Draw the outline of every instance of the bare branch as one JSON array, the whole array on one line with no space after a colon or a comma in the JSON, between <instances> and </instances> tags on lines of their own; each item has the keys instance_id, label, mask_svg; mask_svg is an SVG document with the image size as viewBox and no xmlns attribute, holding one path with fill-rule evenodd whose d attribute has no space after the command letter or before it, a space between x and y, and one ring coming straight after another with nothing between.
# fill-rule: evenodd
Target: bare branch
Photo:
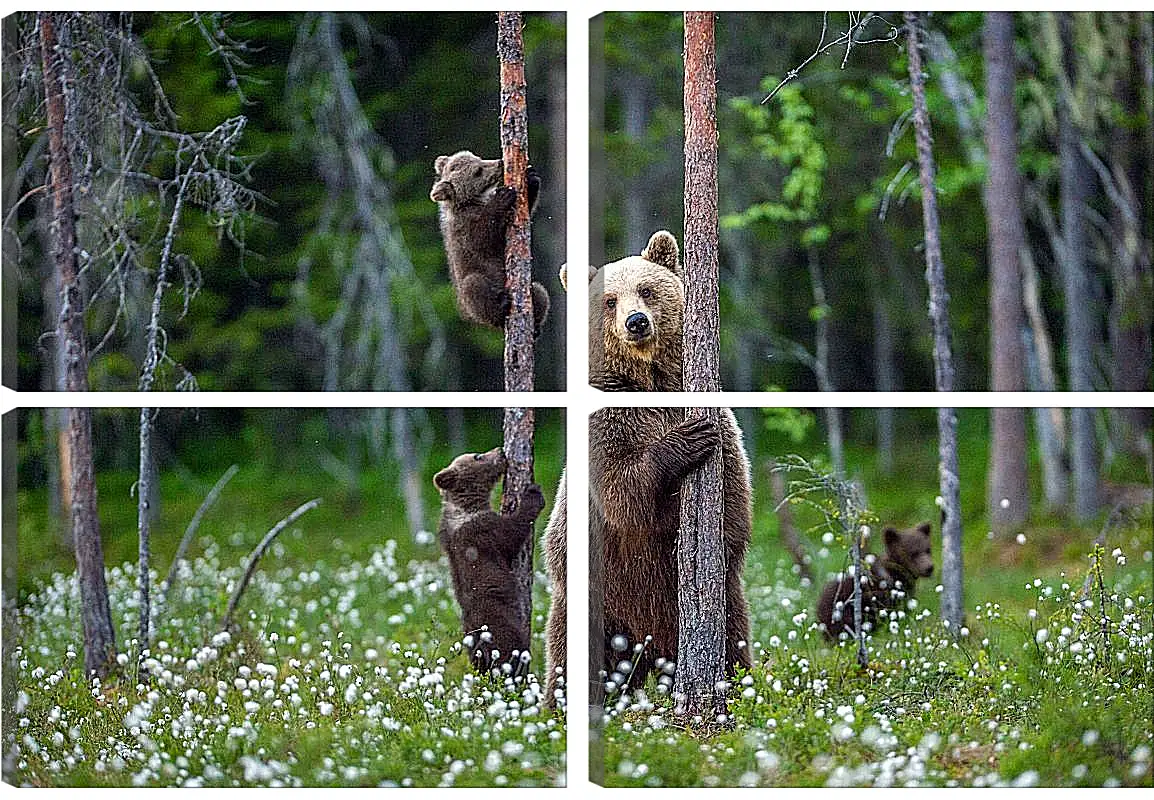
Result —
<instances>
[{"instance_id":1,"label":"bare branch","mask_svg":"<svg viewBox=\"0 0 1154 800\"><path fill-rule=\"evenodd\" d=\"M233 616L244 592L252 577L258 562L280 533L305 513L314 508L321 503L321 498L316 498L303 504L269 530L262 540L250 555L245 571L230 600L224 618L219 626L220 630L227 630L231 625Z\"/></svg>"},{"instance_id":2,"label":"bare branch","mask_svg":"<svg viewBox=\"0 0 1154 800\"><path fill-rule=\"evenodd\" d=\"M813 53L800 64L791 70L761 102L763 104L769 101L787 84L798 77L802 69L822 54L837 47L845 45L845 52L841 62L841 68L845 68L853 48L863 44L895 42L900 34L900 29L873 12L867 12L863 18L858 12L848 12L848 28L838 36L827 43L826 38L829 12L823 12L822 29L819 41ZM874 20L880 20L889 28L882 37L868 39L857 38L869 25Z\"/></svg>"},{"instance_id":3,"label":"bare branch","mask_svg":"<svg viewBox=\"0 0 1154 800\"><path fill-rule=\"evenodd\" d=\"M198 529L205 513L216 501L227 483L240 471L236 464L230 466L211 489L191 519L174 555L169 571L161 585L158 604L165 602L178 575L179 566L182 562L193 537Z\"/></svg>"}]
</instances>

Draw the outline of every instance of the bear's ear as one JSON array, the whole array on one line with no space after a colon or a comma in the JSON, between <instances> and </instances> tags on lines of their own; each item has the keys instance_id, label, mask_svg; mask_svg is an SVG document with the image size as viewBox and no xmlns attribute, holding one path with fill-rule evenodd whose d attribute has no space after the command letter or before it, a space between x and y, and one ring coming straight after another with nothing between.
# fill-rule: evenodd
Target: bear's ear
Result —
<instances>
[{"instance_id":1,"label":"bear's ear","mask_svg":"<svg viewBox=\"0 0 1154 800\"><path fill-rule=\"evenodd\" d=\"M559 271L559 277L562 284L564 290L567 291L567 264L563 264Z\"/></svg>"},{"instance_id":2,"label":"bear's ear","mask_svg":"<svg viewBox=\"0 0 1154 800\"><path fill-rule=\"evenodd\" d=\"M442 470L435 474L433 480L434 484L439 490L450 491L455 487L457 475L455 471L451 467Z\"/></svg>"},{"instance_id":3,"label":"bear's ear","mask_svg":"<svg viewBox=\"0 0 1154 800\"><path fill-rule=\"evenodd\" d=\"M898 531L891 526L887 526L883 532L883 541L887 548L895 547L900 539L900 535Z\"/></svg>"},{"instance_id":4,"label":"bear's ear","mask_svg":"<svg viewBox=\"0 0 1154 800\"><path fill-rule=\"evenodd\" d=\"M435 168L436 174L440 175L442 172L445 165L449 160L449 156L442 155L436 158L434 166Z\"/></svg>"},{"instance_id":5,"label":"bear's ear","mask_svg":"<svg viewBox=\"0 0 1154 800\"><path fill-rule=\"evenodd\" d=\"M920 524L916 529L928 538L930 535L932 528L932 526L930 522L927 521Z\"/></svg>"},{"instance_id":6,"label":"bear's ear","mask_svg":"<svg viewBox=\"0 0 1154 800\"><path fill-rule=\"evenodd\" d=\"M666 268L679 277L681 276L681 268L679 254L679 248L676 240L670 232L663 230L657 232L652 235L646 247L641 253L641 257Z\"/></svg>"},{"instance_id":7,"label":"bear's ear","mask_svg":"<svg viewBox=\"0 0 1154 800\"><path fill-rule=\"evenodd\" d=\"M589 283L592 283L596 277L600 269L591 265L590 264L588 274L588 279Z\"/></svg>"}]
</instances>

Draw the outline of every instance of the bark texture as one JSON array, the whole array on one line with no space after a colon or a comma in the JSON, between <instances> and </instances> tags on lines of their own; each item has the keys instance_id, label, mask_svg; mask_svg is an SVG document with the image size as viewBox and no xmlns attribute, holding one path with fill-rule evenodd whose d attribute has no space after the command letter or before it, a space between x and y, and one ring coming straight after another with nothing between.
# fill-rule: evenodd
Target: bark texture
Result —
<instances>
[{"instance_id":1,"label":"bark texture","mask_svg":"<svg viewBox=\"0 0 1154 800\"><path fill-rule=\"evenodd\" d=\"M987 114L986 135L989 163L986 191L986 205L989 234L990 285L990 390L996 392L1017 392L1026 390L1024 351L1021 333L1025 325L1022 297L1022 273L1019 257L1024 244L1021 185L1017 165L1017 129L1014 99L1015 69L1013 45L1014 15L1010 12L986 12L983 40L986 69ZM1026 410L1021 408L991 408L991 441L987 499L989 514L995 532L1003 533L1022 525L1029 516L1026 453Z\"/></svg>"},{"instance_id":2,"label":"bark texture","mask_svg":"<svg viewBox=\"0 0 1154 800\"><path fill-rule=\"evenodd\" d=\"M686 12L684 29L685 197L685 267L686 305L684 321L684 387L686 391L720 391L719 354L716 73L713 12ZM677 538L678 598L678 660L674 690L677 707L683 713L710 721L725 711L726 571L722 522L723 518L722 453L719 447L700 468L690 473L682 485L680 530ZM718 409L690 408L686 418L707 417L720 426L720 413Z\"/></svg>"},{"instance_id":3,"label":"bark texture","mask_svg":"<svg viewBox=\"0 0 1154 800\"><path fill-rule=\"evenodd\" d=\"M61 355L57 362L62 366L64 391L88 391L88 360L84 326L84 300L79 277L74 206L72 193L73 179L65 133L66 116L63 57L59 54L53 12L41 12L38 22L45 91L49 146L48 180L52 206L49 233L60 290L56 340ZM96 503L90 409L73 408L67 412L66 441L72 535L77 564L81 603L85 673L106 676L115 660L116 645L109 604Z\"/></svg>"},{"instance_id":4,"label":"bark texture","mask_svg":"<svg viewBox=\"0 0 1154 800\"><path fill-rule=\"evenodd\" d=\"M954 374L946 281L941 249L940 228L935 189L935 171L930 124L926 101L922 56L920 50L921 23L918 12L905 12L908 48L908 65L913 103L913 122L918 160L925 236L926 279L929 292L929 311L934 337L935 389L940 392L953 392ZM962 587L963 570L961 546L960 486L958 474L957 421L954 408L938 407L939 448L939 478L942 518L942 583L941 616L952 631L957 631L962 623L964 610Z\"/></svg>"},{"instance_id":5,"label":"bark texture","mask_svg":"<svg viewBox=\"0 0 1154 800\"><path fill-rule=\"evenodd\" d=\"M528 135L522 18L520 12L499 12L498 17L497 50L500 63L500 135L506 184L517 190L517 200L506 242L506 286L512 303L505 325L505 391L532 391L534 370L533 331L533 313L531 303L531 241L526 173L528 164Z\"/></svg>"},{"instance_id":6,"label":"bark texture","mask_svg":"<svg viewBox=\"0 0 1154 800\"><path fill-rule=\"evenodd\" d=\"M1088 264L1089 241L1085 211L1093 189L1091 169L1081 151L1081 136L1074 118L1073 87L1078 79L1075 60L1072 13L1064 12L1059 15L1059 28L1063 51L1063 83L1058 102L1061 225L1063 244L1061 258L1065 313L1067 365L1070 392L1089 392L1094 390L1094 369L1093 358L1096 336L1094 320L1093 295ZM1071 458L1075 516L1081 521L1096 515L1099 506L1098 459L1095 425L1095 408L1072 408L1071 413Z\"/></svg>"},{"instance_id":7,"label":"bark texture","mask_svg":"<svg viewBox=\"0 0 1154 800\"><path fill-rule=\"evenodd\" d=\"M506 244L506 284L511 300L511 308L505 324L505 392L533 391L534 357L533 315L531 303L531 242L526 172L528 164L528 134L521 12L498 12L497 51L500 63L500 134L506 183L517 190L517 201ZM532 408L506 408L503 425L504 449L507 465L500 510L503 516L515 513L523 492L533 481L533 450L534 412ZM531 601L533 537L529 538L512 562L518 583L517 624L531 630Z\"/></svg>"}]
</instances>

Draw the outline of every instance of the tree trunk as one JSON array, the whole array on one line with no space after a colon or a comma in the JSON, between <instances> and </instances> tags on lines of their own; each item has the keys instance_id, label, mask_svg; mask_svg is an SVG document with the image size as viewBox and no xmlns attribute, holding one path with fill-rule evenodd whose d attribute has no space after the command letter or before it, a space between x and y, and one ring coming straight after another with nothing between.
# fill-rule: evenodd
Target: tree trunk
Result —
<instances>
[{"instance_id":1,"label":"tree trunk","mask_svg":"<svg viewBox=\"0 0 1154 800\"><path fill-rule=\"evenodd\" d=\"M53 12L41 12L39 22L49 140L49 192L51 196L52 212L49 230L52 243L52 258L59 276L60 296L60 315L57 323L56 340L63 353L58 362L64 368L64 387L65 391L84 392L88 390L87 372L88 366L84 324L84 300L79 279L74 208L72 194L72 174L65 134L66 115L64 87ZM104 570L104 562L97 510L92 448L91 413L89 409L73 408L67 414L67 441L72 530L79 579L86 674L106 675L115 661L116 647Z\"/></svg>"},{"instance_id":2,"label":"tree trunk","mask_svg":"<svg viewBox=\"0 0 1154 800\"><path fill-rule=\"evenodd\" d=\"M511 308L505 324L505 392L532 391L534 359L533 315L530 296L531 278L530 229L527 195L528 136L521 12L498 12L497 50L500 62L501 96L500 134L506 183L517 190L517 202L506 240L506 285L511 298ZM524 492L533 482L533 450L534 412L532 408L505 408L502 439L507 465L500 511L503 516L515 513ZM531 603L533 536L529 538L514 559L512 566L518 582L517 622L528 639L531 629Z\"/></svg>"},{"instance_id":3,"label":"tree trunk","mask_svg":"<svg viewBox=\"0 0 1154 800\"><path fill-rule=\"evenodd\" d=\"M829 372L829 324L828 319L829 309L816 248L811 246L807 250L807 263L815 309L815 375L821 392L834 392L836 389ZM837 408L827 407L822 410L826 420L831 462L834 474L839 478L844 477L844 449L840 414Z\"/></svg>"},{"instance_id":4,"label":"tree trunk","mask_svg":"<svg viewBox=\"0 0 1154 800\"><path fill-rule=\"evenodd\" d=\"M505 325L505 392L533 391L534 360L533 355L533 314L531 306L531 259L529 214L526 175L529 148L521 12L499 12L498 17L497 51L500 61L501 94L500 131L505 183L517 191L517 201L506 239L506 287L510 295L511 307Z\"/></svg>"},{"instance_id":5,"label":"tree trunk","mask_svg":"<svg viewBox=\"0 0 1154 800\"><path fill-rule=\"evenodd\" d=\"M1111 358L1111 390L1121 392L1141 392L1149 389L1151 365L1151 314L1149 290L1151 285L1151 242L1143 226L1143 213L1148 217L1152 182L1151 167L1143 152L1144 138L1150 136L1150 118L1143 116L1141 82L1143 49L1139 14L1127 14L1128 63L1118 76L1115 93L1126 121L1115 126L1109 135L1110 158L1121 197L1128 208L1120 208L1118 203L1111 203L1110 216L1114 246L1113 261L1113 299L1109 311L1109 334ZM1111 409L1112 437L1121 451L1141 455L1150 446L1151 412L1148 408ZM1144 128L1130 120L1146 120Z\"/></svg>"},{"instance_id":6,"label":"tree trunk","mask_svg":"<svg viewBox=\"0 0 1154 800\"><path fill-rule=\"evenodd\" d=\"M416 444L413 439L409 409L396 408L390 411L392 447L395 460L400 468L400 485L405 508L405 513L410 535L414 536L425 528L424 508L421 490L422 482Z\"/></svg>"},{"instance_id":7,"label":"tree trunk","mask_svg":"<svg viewBox=\"0 0 1154 800\"><path fill-rule=\"evenodd\" d=\"M768 473L771 497L778 521L780 539L790 554L802 579L803 587L812 584L813 577L809 556L804 549L793 518L791 506L786 500L786 487L784 473L777 468L776 462L770 460L768 464Z\"/></svg>"},{"instance_id":8,"label":"tree trunk","mask_svg":"<svg viewBox=\"0 0 1154 800\"><path fill-rule=\"evenodd\" d=\"M918 12L904 12L908 40L908 64L913 100L913 118L919 167L925 235L926 278L929 292L929 312L934 333L935 389L940 392L954 392L954 377L948 304L949 300L941 251L940 230L935 190L935 171L930 124L926 102L923 68L919 42L921 26ZM939 482L942 501L942 583L941 614L944 622L953 632L961 628L964 610L963 599L962 529L960 511L960 487L958 474L957 419L953 408L939 407L938 412L939 446Z\"/></svg>"},{"instance_id":9,"label":"tree trunk","mask_svg":"<svg viewBox=\"0 0 1154 800\"><path fill-rule=\"evenodd\" d=\"M138 503L138 595L139 613L138 636L138 654L141 661L144 657L143 653L150 648L151 622L150 589L150 539L152 516L150 504L153 494L153 456L151 443L154 409L142 407L139 418L139 461L138 480L136 488Z\"/></svg>"},{"instance_id":10,"label":"tree trunk","mask_svg":"<svg viewBox=\"0 0 1154 800\"><path fill-rule=\"evenodd\" d=\"M1075 392L1094 391L1094 373L1093 358L1095 338L1093 311L1093 296L1088 265L1088 242L1085 212L1093 188L1090 168L1081 152L1081 136L1073 117L1073 87L1078 79L1075 61L1072 14L1062 11L1058 20L1063 53L1063 83L1058 102L1061 225L1063 241L1061 264L1063 278L1069 390ZM1071 452L1075 515L1080 520L1086 520L1095 515L1099 507L1098 460L1095 425L1095 409L1074 407L1071 411Z\"/></svg>"},{"instance_id":11,"label":"tree trunk","mask_svg":"<svg viewBox=\"0 0 1154 800\"><path fill-rule=\"evenodd\" d=\"M1054 370L1051 340L1041 307L1038 284L1038 271L1030 250L1027 245L1022 251L1024 301L1029 322L1029 332L1026 337L1027 375L1028 385L1031 391L1055 392L1057 383ZM1043 475L1043 494L1046 511L1062 511L1067 507L1069 490L1069 472L1067 463L1065 410L1060 408L1035 408L1033 412Z\"/></svg>"},{"instance_id":12,"label":"tree trunk","mask_svg":"<svg viewBox=\"0 0 1154 800\"><path fill-rule=\"evenodd\" d=\"M624 188L624 205L623 212L626 253L640 253L647 242L652 223L649 216L649 182L641 175L629 181ZM640 75L632 75L622 84L621 91L623 133L633 146L642 148L648 119L647 96L651 92Z\"/></svg>"},{"instance_id":13,"label":"tree trunk","mask_svg":"<svg viewBox=\"0 0 1154 800\"><path fill-rule=\"evenodd\" d=\"M684 325L684 390L694 392L720 391L720 342L719 331L718 274L716 72L713 12L685 12L684 52L685 176L685 272L687 291ZM719 690L725 675L726 606L722 490L722 456L720 446L703 466L688 475L681 488L681 518L676 547L679 583L678 611L679 615L678 658L674 690L677 712L711 722L726 711L724 690ZM718 409L690 408L686 417L707 417L720 424Z\"/></svg>"},{"instance_id":14,"label":"tree trunk","mask_svg":"<svg viewBox=\"0 0 1154 800\"><path fill-rule=\"evenodd\" d=\"M989 234L990 282L990 390L996 392L1020 392L1026 389L1024 357L1021 334L1024 324L1019 254L1025 243L1020 180L1017 164L1017 129L1014 99L1015 67L1013 46L1014 16L1009 12L986 12L983 38L986 66L987 114L986 131L989 165L986 192L986 206ZM1026 410L1022 408L992 408L987 507L994 532L1003 533L1021 526L1029 516L1026 449Z\"/></svg>"}]
</instances>

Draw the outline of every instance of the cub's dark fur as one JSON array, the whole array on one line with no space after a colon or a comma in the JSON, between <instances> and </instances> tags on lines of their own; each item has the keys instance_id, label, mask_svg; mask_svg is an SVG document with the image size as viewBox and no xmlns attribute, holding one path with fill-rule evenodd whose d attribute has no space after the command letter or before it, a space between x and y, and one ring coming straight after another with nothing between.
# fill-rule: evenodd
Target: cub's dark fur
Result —
<instances>
[{"instance_id":1,"label":"cub's dark fur","mask_svg":"<svg viewBox=\"0 0 1154 800\"><path fill-rule=\"evenodd\" d=\"M450 272L462 317L473 322L501 329L509 312L511 300L506 289L505 255L507 230L517 199L516 189L503 185L503 162L499 159L485 160L468 151L461 151L453 155L438 157L435 162L436 179L429 196L440 205L440 221ZM541 283L533 282L531 289L535 334L540 332L550 306L549 296ZM528 202L531 215L536 206L541 179L530 165L527 175Z\"/></svg>"},{"instance_id":2,"label":"cub's dark fur","mask_svg":"<svg viewBox=\"0 0 1154 800\"><path fill-rule=\"evenodd\" d=\"M516 659L529 651L529 625L517 618L517 581L511 565L521 547L530 539L535 519L545 506L541 488L534 483L526 489L514 514L506 516L493 511L490 505L490 492L505 471L506 461L501 448L484 453L460 455L447 467L434 475L434 483L442 495L442 515L439 530L439 543L449 559L454 592L462 613L463 631L471 662L476 670L485 673L505 662L511 662L516 671L525 663Z\"/></svg>"},{"instance_id":3,"label":"cub's dark fur","mask_svg":"<svg viewBox=\"0 0 1154 800\"><path fill-rule=\"evenodd\" d=\"M885 528L883 534L885 551L867 571L862 586L862 622L870 631L876 628L879 609L893 609L913 595L917 579L932 576L933 568L930 541L931 523L923 522L915 530L899 531L892 527ZM827 583L822 592L818 605L818 620L830 640L837 640L842 632L853 635L853 594L854 578L848 574Z\"/></svg>"}]
</instances>

